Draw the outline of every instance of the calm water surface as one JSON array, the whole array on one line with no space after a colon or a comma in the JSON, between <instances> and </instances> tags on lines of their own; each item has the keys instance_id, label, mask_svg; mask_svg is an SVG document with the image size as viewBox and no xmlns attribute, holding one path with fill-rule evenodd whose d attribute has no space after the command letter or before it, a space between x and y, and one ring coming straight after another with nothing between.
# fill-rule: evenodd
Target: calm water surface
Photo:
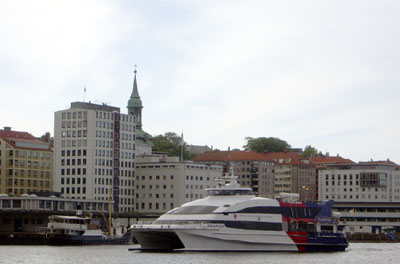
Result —
<instances>
[{"instance_id":1,"label":"calm water surface","mask_svg":"<svg viewBox=\"0 0 400 264\"><path fill-rule=\"evenodd\" d=\"M78 263L81 264L97 264L116 263L120 264L137 263L167 264L168 263L202 263L207 264L216 263L233 264L237 263L246 264L257 263L276 264L306 264L319 263L330 264L359 263L366 264L370 263L377 264L383 264L400 263L400 243L352 243L346 252L328 253L201 253L193 252L171 253L143 253L135 251L127 251L134 246L93 246L65 247L39 246L0 246L0 264L20 263L41 264Z\"/></svg>"}]
</instances>

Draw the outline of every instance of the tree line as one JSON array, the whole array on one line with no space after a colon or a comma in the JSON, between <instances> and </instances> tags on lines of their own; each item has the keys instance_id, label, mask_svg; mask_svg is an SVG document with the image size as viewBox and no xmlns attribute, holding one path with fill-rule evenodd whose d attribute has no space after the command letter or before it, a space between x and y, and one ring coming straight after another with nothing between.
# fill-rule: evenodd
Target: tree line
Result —
<instances>
[{"instance_id":1,"label":"tree line","mask_svg":"<svg viewBox=\"0 0 400 264\"><path fill-rule=\"evenodd\" d=\"M185 149L186 142L183 139L183 137L174 132L167 132L162 135L154 136L152 140L154 145L153 147L153 151L160 152L164 152L171 156L181 156L181 152L183 147L183 157L185 161L194 157ZM247 143L243 146L244 150L250 150L255 151L260 153L269 152L282 152L291 149L291 145L286 141L275 137L260 137L256 138L250 137L245 137L246 142ZM304 149L301 155L307 158L319 156L323 156L322 152L308 144Z\"/></svg>"}]
</instances>

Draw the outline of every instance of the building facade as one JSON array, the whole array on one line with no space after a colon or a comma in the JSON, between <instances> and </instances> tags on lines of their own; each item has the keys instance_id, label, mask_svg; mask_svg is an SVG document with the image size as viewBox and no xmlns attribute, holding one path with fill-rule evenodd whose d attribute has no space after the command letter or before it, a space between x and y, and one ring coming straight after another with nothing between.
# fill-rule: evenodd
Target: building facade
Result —
<instances>
[{"instance_id":1,"label":"building facade","mask_svg":"<svg viewBox=\"0 0 400 264\"><path fill-rule=\"evenodd\" d=\"M309 159L302 157L296 153L292 152L277 152L273 153L264 153L264 158L275 163L275 196L279 196L280 192L287 193L298 193L300 201L315 201L317 197L316 194L316 174L315 165L312 164Z\"/></svg>"},{"instance_id":2,"label":"building facade","mask_svg":"<svg viewBox=\"0 0 400 264\"><path fill-rule=\"evenodd\" d=\"M85 215L89 213L100 216L108 213L109 207L109 202L105 201L61 198L53 196L49 197L39 197L35 195L22 194L24 195L17 197L11 197L7 195L0 195L0 234L4 232L37 232L39 228L46 228L48 221L48 216L51 215L58 214L75 215L79 207Z\"/></svg>"},{"instance_id":3,"label":"building facade","mask_svg":"<svg viewBox=\"0 0 400 264\"><path fill-rule=\"evenodd\" d=\"M274 198L274 174L275 166L274 162L265 159L263 155L253 151L243 151L239 150L225 151L213 151L204 153L192 159L196 162L200 162L208 164L222 165L224 174L229 172L232 165L236 176L238 176L238 182L244 187L250 187L258 196L270 198Z\"/></svg>"},{"instance_id":4,"label":"building facade","mask_svg":"<svg viewBox=\"0 0 400 264\"><path fill-rule=\"evenodd\" d=\"M365 163L345 164L327 165L325 169L319 171L319 200L334 200L336 209L342 213L341 224L343 225L346 232L360 232L364 233L377 232L389 227L400 231L400 175L399 166L393 163L373 162L363 162Z\"/></svg>"},{"instance_id":5,"label":"building facade","mask_svg":"<svg viewBox=\"0 0 400 264\"><path fill-rule=\"evenodd\" d=\"M132 212L134 208L134 193L133 189L135 150L135 115L121 114L119 108L111 106L80 102L74 102L69 109L55 112L55 127L54 190L61 192L62 197L76 199L108 200L112 198L114 202L114 212Z\"/></svg>"},{"instance_id":6,"label":"building facade","mask_svg":"<svg viewBox=\"0 0 400 264\"><path fill-rule=\"evenodd\" d=\"M135 195L136 201L136 211L142 213L153 213L160 214L193 200L206 197L206 189L217 185L216 178L221 178L222 174L222 167L218 165L211 165L189 162L181 162L178 157L168 157L165 155L138 156L136 162Z\"/></svg>"},{"instance_id":7,"label":"building facade","mask_svg":"<svg viewBox=\"0 0 400 264\"><path fill-rule=\"evenodd\" d=\"M340 202L400 202L400 175L398 167L399 166L372 162L372 163L341 164L335 165L327 165L325 170L320 170L319 181L319 200L324 200L331 199Z\"/></svg>"},{"instance_id":8,"label":"building facade","mask_svg":"<svg viewBox=\"0 0 400 264\"><path fill-rule=\"evenodd\" d=\"M5 194L13 196L18 196L29 193L38 192L48 192L53 191L53 183L52 179L53 165L53 152L48 143L39 140L27 132L12 131L10 127L6 127L4 130L0 130L0 194Z\"/></svg>"}]
</instances>

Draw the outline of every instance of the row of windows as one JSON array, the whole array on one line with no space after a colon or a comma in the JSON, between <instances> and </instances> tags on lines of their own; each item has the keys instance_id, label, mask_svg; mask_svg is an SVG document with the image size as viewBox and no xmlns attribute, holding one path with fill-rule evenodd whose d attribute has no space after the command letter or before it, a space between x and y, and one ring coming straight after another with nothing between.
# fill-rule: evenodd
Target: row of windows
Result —
<instances>
[{"instance_id":1,"label":"row of windows","mask_svg":"<svg viewBox=\"0 0 400 264\"><path fill-rule=\"evenodd\" d=\"M31 151L19 150L9 150L8 155L9 153L9 156L21 157L34 158L34 159L38 158L42 159L47 158L45 159L49 160L51 156L51 153L49 152Z\"/></svg>"},{"instance_id":2,"label":"row of windows","mask_svg":"<svg viewBox=\"0 0 400 264\"><path fill-rule=\"evenodd\" d=\"M349 185L359 186L359 182L358 180L356 181L349 181ZM335 181L332 180L331 183L332 186L335 186ZM347 185L347 181L343 181L343 185L345 186ZM338 187L339 186L341 185L341 182L336 182ZM329 181L326 181L325 184L327 186L329 185Z\"/></svg>"},{"instance_id":3,"label":"row of windows","mask_svg":"<svg viewBox=\"0 0 400 264\"><path fill-rule=\"evenodd\" d=\"M340 194L334 195L336 194L328 195L329 194L325 195L326 200L327 199L334 199L332 200L339 199L354 199L352 198L359 199L388 199L388 196L385 194L380 195L376 194L375 195L367 194L360 194L362 195L356 194L346 194L342 195Z\"/></svg>"},{"instance_id":4,"label":"row of windows","mask_svg":"<svg viewBox=\"0 0 400 264\"><path fill-rule=\"evenodd\" d=\"M153 198L153 194L151 193L147 193L147 195L145 193L143 193L140 195L142 199L146 198L146 196L148 196L148 198ZM156 199L160 199L160 195L159 193L155 193L154 196ZM162 196L163 199L167 198L167 194L165 193L163 193ZM169 197L172 198L174 198L174 194L172 193L170 193ZM139 195L140 194L136 193L136 198L139 199Z\"/></svg>"},{"instance_id":5,"label":"row of windows","mask_svg":"<svg viewBox=\"0 0 400 264\"><path fill-rule=\"evenodd\" d=\"M61 143L61 147L65 148L66 147L82 147L80 146L86 147L87 145L87 140L85 139L83 140L79 139L77 140L62 140Z\"/></svg>"},{"instance_id":6,"label":"row of windows","mask_svg":"<svg viewBox=\"0 0 400 264\"><path fill-rule=\"evenodd\" d=\"M32 168L38 168L40 164L40 168L44 168L49 169L50 167L50 162L46 162L42 161L41 162L37 161L33 161L30 160L26 161L26 163L28 168L34 167ZM25 160L16 160L10 159L8 163L9 163L9 166L14 166L19 167L17 166L24 167L25 165Z\"/></svg>"},{"instance_id":7,"label":"row of windows","mask_svg":"<svg viewBox=\"0 0 400 264\"><path fill-rule=\"evenodd\" d=\"M350 179L351 180L353 179L353 175L351 174L348 175L348 177L345 173L343 176L339 174L337 175L333 175L335 174L330 175L326 174L328 175L325 175L326 180L330 180L328 179L335 180L335 179L339 180L343 179L344 180ZM359 179L359 175L357 173L354 178L357 180Z\"/></svg>"},{"instance_id":8,"label":"row of windows","mask_svg":"<svg viewBox=\"0 0 400 264\"><path fill-rule=\"evenodd\" d=\"M113 156L113 152L112 150L108 150L96 149L95 152L95 156L100 157L115 157ZM134 159L135 157L134 152L130 152L120 151L119 154L121 159ZM135 148L135 146L133 143L132 145L132 150L136 149Z\"/></svg>"},{"instance_id":9,"label":"row of windows","mask_svg":"<svg viewBox=\"0 0 400 264\"><path fill-rule=\"evenodd\" d=\"M153 185L149 185L148 188L149 190L153 189ZM141 189L146 189L146 185L141 185ZM160 185L155 185L155 189L160 189ZM162 185L162 189L167 189L167 185ZM171 190L174 189L174 185L170 185L170 188ZM139 190L139 185L136 185L136 189Z\"/></svg>"},{"instance_id":10,"label":"row of windows","mask_svg":"<svg viewBox=\"0 0 400 264\"><path fill-rule=\"evenodd\" d=\"M15 196L39 191L40 192L44 191L48 191L51 189L49 188L46 189L43 187L40 188L38 187L35 189L25 189L9 188L8 187L7 192L14 195ZM35 188L34 186L33 188Z\"/></svg>"},{"instance_id":11,"label":"row of windows","mask_svg":"<svg viewBox=\"0 0 400 264\"><path fill-rule=\"evenodd\" d=\"M161 204L162 205L161 208L159 203L154 203L154 209L159 210L159 209L166 210L167 210L167 205L165 202ZM147 209L152 210L153 208L153 203L147 203L147 207L146 208L145 203L141 203L141 205L140 209L144 210ZM170 203L170 205L169 209L173 209L174 207L174 203ZM136 210L139 210L139 203L136 203Z\"/></svg>"},{"instance_id":12,"label":"row of windows","mask_svg":"<svg viewBox=\"0 0 400 264\"><path fill-rule=\"evenodd\" d=\"M73 169L68 168L66 169L61 169L61 175L68 175L66 176L75 175L86 175L86 168L71 168Z\"/></svg>"},{"instance_id":13,"label":"row of windows","mask_svg":"<svg viewBox=\"0 0 400 264\"><path fill-rule=\"evenodd\" d=\"M25 185L28 187L44 187L49 188L50 186L50 181L42 180L33 180L27 179L29 180L21 179L8 179L7 184L8 182L8 186L11 186L18 187L16 186L25 187Z\"/></svg>"},{"instance_id":14,"label":"row of windows","mask_svg":"<svg viewBox=\"0 0 400 264\"><path fill-rule=\"evenodd\" d=\"M113 129L114 127L114 123L112 122L100 121L96 121L96 128L100 128Z\"/></svg>"},{"instance_id":15,"label":"row of windows","mask_svg":"<svg viewBox=\"0 0 400 264\"><path fill-rule=\"evenodd\" d=\"M87 154L87 150L85 149L82 150L80 149L76 150L65 150L67 151L63 150L61 151L61 155L62 157L66 156L70 157L71 156L86 156Z\"/></svg>"},{"instance_id":16,"label":"row of windows","mask_svg":"<svg viewBox=\"0 0 400 264\"><path fill-rule=\"evenodd\" d=\"M62 128L87 128L87 121L85 120L83 121L62 121L62 125L61 123Z\"/></svg>"},{"instance_id":17,"label":"row of windows","mask_svg":"<svg viewBox=\"0 0 400 264\"><path fill-rule=\"evenodd\" d=\"M156 180L160 180L161 178L159 175L156 175L154 178ZM153 180L153 177L154 176L150 175L148 176L147 177L148 180ZM167 180L167 176L165 175L162 176L162 181L163 180ZM141 180L146 180L146 176L144 175L142 175L141 178ZM174 179L174 175L170 175L169 179L172 180ZM136 179L137 180L139 180L140 177L137 174ZM186 177L188 177L187 175Z\"/></svg>"},{"instance_id":18,"label":"row of windows","mask_svg":"<svg viewBox=\"0 0 400 264\"><path fill-rule=\"evenodd\" d=\"M61 189L61 193L64 194L79 194L83 193L81 194L86 194L86 187L82 187L82 190L81 187L75 187L77 188L73 187L66 187L65 190L63 186Z\"/></svg>"},{"instance_id":19,"label":"row of windows","mask_svg":"<svg viewBox=\"0 0 400 264\"><path fill-rule=\"evenodd\" d=\"M186 165L186 168L189 169L199 169L212 170L216 170L218 171L222 169L219 167L214 167L204 166L190 165ZM149 167L150 169L150 166Z\"/></svg>"},{"instance_id":20,"label":"row of windows","mask_svg":"<svg viewBox=\"0 0 400 264\"><path fill-rule=\"evenodd\" d=\"M63 166L68 165L66 166L73 165L86 165L87 163L87 162L86 158L79 159L79 158L77 159L61 159L61 166Z\"/></svg>"},{"instance_id":21,"label":"row of windows","mask_svg":"<svg viewBox=\"0 0 400 264\"><path fill-rule=\"evenodd\" d=\"M62 119L69 119L73 118L71 119L82 118L87 119L87 111L80 111L76 112L63 112L62 115Z\"/></svg>"},{"instance_id":22,"label":"row of windows","mask_svg":"<svg viewBox=\"0 0 400 264\"><path fill-rule=\"evenodd\" d=\"M113 136L113 132L107 131L102 131L96 130L96 137L103 138L108 138L112 139L114 138Z\"/></svg>"},{"instance_id":23,"label":"row of windows","mask_svg":"<svg viewBox=\"0 0 400 264\"><path fill-rule=\"evenodd\" d=\"M79 178L63 178L62 176L61 180L61 184L64 185L65 183L68 184L86 184L86 178L82 178L82 179L78 177Z\"/></svg>"},{"instance_id":24,"label":"row of windows","mask_svg":"<svg viewBox=\"0 0 400 264\"><path fill-rule=\"evenodd\" d=\"M98 185L96 184L107 185L111 185L112 183L112 179L104 178L99 178L95 177L95 184Z\"/></svg>"},{"instance_id":25,"label":"row of windows","mask_svg":"<svg viewBox=\"0 0 400 264\"><path fill-rule=\"evenodd\" d=\"M9 169L8 172L8 176L17 176L26 177L24 176L31 177L38 177L39 175L43 178L44 177L49 178L50 176L50 171L44 171L32 170L14 169Z\"/></svg>"},{"instance_id":26,"label":"row of windows","mask_svg":"<svg viewBox=\"0 0 400 264\"><path fill-rule=\"evenodd\" d=\"M202 191L203 187L202 185L186 185L186 189L189 189L190 186L190 189L201 189ZM208 186L207 188L209 188Z\"/></svg>"},{"instance_id":27,"label":"row of windows","mask_svg":"<svg viewBox=\"0 0 400 264\"><path fill-rule=\"evenodd\" d=\"M361 188L362 193L363 192L386 192L386 188L372 188L368 187L370 188ZM331 189L327 188L326 187L326 192L332 191L331 192L341 191L348 192L346 191L353 192L353 189L354 188L348 188L350 189L344 188L338 188L332 187ZM359 192L360 190L360 188L356 187L355 189L354 187L355 192ZM398 192L398 189L394 189L394 192Z\"/></svg>"},{"instance_id":28,"label":"row of windows","mask_svg":"<svg viewBox=\"0 0 400 264\"><path fill-rule=\"evenodd\" d=\"M68 138L83 137L87 137L87 130L81 130L73 131L67 130L69 131L61 131L61 137L64 138Z\"/></svg>"}]
</instances>

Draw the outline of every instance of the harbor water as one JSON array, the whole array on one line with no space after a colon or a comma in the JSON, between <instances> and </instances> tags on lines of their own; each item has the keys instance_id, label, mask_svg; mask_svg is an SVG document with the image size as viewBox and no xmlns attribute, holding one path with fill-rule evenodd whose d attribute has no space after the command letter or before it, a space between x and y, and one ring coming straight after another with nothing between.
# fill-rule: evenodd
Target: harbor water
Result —
<instances>
[{"instance_id":1,"label":"harbor water","mask_svg":"<svg viewBox=\"0 0 400 264\"><path fill-rule=\"evenodd\" d=\"M400 243L351 243L349 247L345 252L325 253L293 253L279 252L275 253L259 252L254 253L244 252L206 252L208 253L194 252L162 253L148 253L136 251L129 251L133 246L25 246L0 246L0 264L10 264L14 263L23 264L60 264L68 263L91 264L100 264L114 263L118 264L147 263L157 264L178 263L200 263L209 264L213 263L246 264L258 263L279 264L286 264L290 263L299 264L310 264L314 263L335 264L353 263L368 264L388 264L400 262Z\"/></svg>"}]
</instances>

